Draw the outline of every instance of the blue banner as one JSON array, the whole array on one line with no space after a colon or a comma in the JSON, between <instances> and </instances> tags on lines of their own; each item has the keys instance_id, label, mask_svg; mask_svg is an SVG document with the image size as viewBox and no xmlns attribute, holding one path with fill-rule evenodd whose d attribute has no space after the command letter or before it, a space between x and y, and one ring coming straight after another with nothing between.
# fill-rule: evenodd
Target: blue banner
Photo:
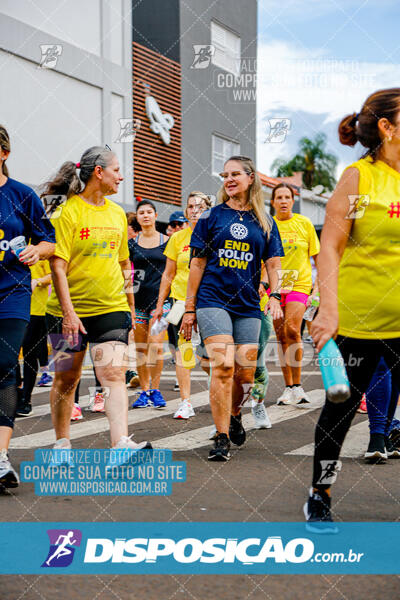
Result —
<instances>
[{"instance_id":1,"label":"blue banner","mask_svg":"<svg viewBox=\"0 0 400 600\"><path fill-rule=\"evenodd\" d=\"M248 574L399 574L400 523L340 523L336 534L314 534L307 531L305 523L208 523L204 522L186 523L24 523L0 523L0 573L9 574Z\"/></svg>"}]
</instances>

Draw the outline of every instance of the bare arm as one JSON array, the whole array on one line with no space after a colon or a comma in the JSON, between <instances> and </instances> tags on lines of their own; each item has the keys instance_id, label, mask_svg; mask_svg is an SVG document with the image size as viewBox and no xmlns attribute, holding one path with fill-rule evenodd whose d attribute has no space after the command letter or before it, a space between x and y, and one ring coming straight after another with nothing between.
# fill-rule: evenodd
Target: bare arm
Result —
<instances>
[{"instance_id":1,"label":"bare arm","mask_svg":"<svg viewBox=\"0 0 400 600\"><path fill-rule=\"evenodd\" d=\"M55 248L55 244L50 242L42 241L35 245L27 245L25 249L19 254L19 260L25 264L29 266L36 264L39 260L46 259L50 258L54 253Z\"/></svg>"},{"instance_id":2,"label":"bare arm","mask_svg":"<svg viewBox=\"0 0 400 600\"><path fill-rule=\"evenodd\" d=\"M126 294L128 303L130 308L132 319L132 329L135 329L136 322L135 321L135 306L133 290L131 261L128 259L119 262L124 280L124 290Z\"/></svg>"},{"instance_id":3,"label":"bare arm","mask_svg":"<svg viewBox=\"0 0 400 600\"><path fill-rule=\"evenodd\" d=\"M163 273L161 280L158 299L154 315L153 320L158 320L162 317L163 311L163 305L168 296L170 292L172 282L176 274L177 267L176 266L176 262L168 257L166 261L166 266Z\"/></svg>"},{"instance_id":4,"label":"bare arm","mask_svg":"<svg viewBox=\"0 0 400 600\"><path fill-rule=\"evenodd\" d=\"M63 335L71 346L78 343L79 330L80 331L85 334L87 333L81 321L76 314L71 300L67 277L68 263L59 257L52 257L50 260L50 264L52 272L52 278L57 296L59 300L63 316Z\"/></svg>"},{"instance_id":5,"label":"bare arm","mask_svg":"<svg viewBox=\"0 0 400 600\"><path fill-rule=\"evenodd\" d=\"M197 294L207 263L207 258L192 258L190 264L190 268L185 307L186 311L191 311L185 313L182 320L181 330L186 340L190 340L192 335L192 327L194 327L197 332L197 323L195 311L196 307L196 300Z\"/></svg>"},{"instance_id":6,"label":"bare arm","mask_svg":"<svg viewBox=\"0 0 400 600\"><path fill-rule=\"evenodd\" d=\"M338 325L338 300L337 293L339 265L348 240L354 219L348 218L350 205L349 195L358 194L359 174L357 169L351 168L344 173L327 205L325 221L321 237L321 250L318 256L318 282L321 300L319 312L311 326L311 334L318 350L319 351L331 337L336 336Z\"/></svg>"},{"instance_id":7,"label":"bare arm","mask_svg":"<svg viewBox=\"0 0 400 600\"><path fill-rule=\"evenodd\" d=\"M279 292L279 276L278 272L281 268L281 262L280 257L273 257L268 259L265 263L268 276L269 285L272 292ZM270 297L265 309L265 315L269 310L273 319L278 319L283 317L283 313L280 304L279 300L273 297Z\"/></svg>"}]
</instances>

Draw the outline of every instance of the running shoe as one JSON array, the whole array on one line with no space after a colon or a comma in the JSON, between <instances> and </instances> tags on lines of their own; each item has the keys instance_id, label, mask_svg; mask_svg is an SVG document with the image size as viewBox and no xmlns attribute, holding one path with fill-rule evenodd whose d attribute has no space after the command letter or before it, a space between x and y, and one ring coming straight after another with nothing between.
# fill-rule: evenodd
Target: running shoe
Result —
<instances>
[{"instance_id":1,"label":"running shoe","mask_svg":"<svg viewBox=\"0 0 400 600\"><path fill-rule=\"evenodd\" d=\"M134 371L131 371L131 376L129 380L129 387L136 389L136 388L140 387L140 382L138 374Z\"/></svg>"},{"instance_id":2,"label":"running shoe","mask_svg":"<svg viewBox=\"0 0 400 600\"><path fill-rule=\"evenodd\" d=\"M252 403L251 410L254 420L255 425L255 429L268 429L272 427L272 425L266 409L263 402L258 403L257 401L253 400Z\"/></svg>"},{"instance_id":3,"label":"running shoe","mask_svg":"<svg viewBox=\"0 0 400 600\"><path fill-rule=\"evenodd\" d=\"M73 466L73 459L71 449L71 444L69 439L65 438L61 438L56 441L53 447L52 456L49 462L49 465L56 466L60 466L64 465L69 466Z\"/></svg>"},{"instance_id":4,"label":"running shoe","mask_svg":"<svg viewBox=\"0 0 400 600\"><path fill-rule=\"evenodd\" d=\"M176 412L174 413L173 418L176 419L182 419L186 420L190 418L191 417L195 416L195 412L189 400L183 400L180 404Z\"/></svg>"},{"instance_id":5,"label":"running shoe","mask_svg":"<svg viewBox=\"0 0 400 600\"><path fill-rule=\"evenodd\" d=\"M94 413L105 413L105 401L104 394L101 392L96 392L96 393L90 400L89 406L89 410Z\"/></svg>"},{"instance_id":6,"label":"running shoe","mask_svg":"<svg viewBox=\"0 0 400 600\"><path fill-rule=\"evenodd\" d=\"M43 373L38 383L37 382L37 386L42 387L48 387L52 385L53 381L53 377L51 376L47 373Z\"/></svg>"},{"instance_id":7,"label":"running shoe","mask_svg":"<svg viewBox=\"0 0 400 600\"><path fill-rule=\"evenodd\" d=\"M132 405L132 409L139 408L145 408L150 406L150 392L148 391L142 391L138 398Z\"/></svg>"},{"instance_id":8,"label":"running shoe","mask_svg":"<svg viewBox=\"0 0 400 600\"><path fill-rule=\"evenodd\" d=\"M367 413L366 396L364 392L359 407L357 410L358 413L365 414Z\"/></svg>"},{"instance_id":9,"label":"running shoe","mask_svg":"<svg viewBox=\"0 0 400 600\"><path fill-rule=\"evenodd\" d=\"M368 448L364 455L365 460L369 463L374 464L380 464L386 462L388 457L385 446L385 439L383 434L371 434Z\"/></svg>"},{"instance_id":10,"label":"running shoe","mask_svg":"<svg viewBox=\"0 0 400 600\"><path fill-rule=\"evenodd\" d=\"M304 339L304 343L313 344L313 340L311 336L310 335L308 336Z\"/></svg>"},{"instance_id":11,"label":"running shoe","mask_svg":"<svg viewBox=\"0 0 400 600\"><path fill-rule=\"evenodd\" d=\"M227 435L223 433L218 433L214 440L214 447L209 450L208 460L212 460L218 462L222 462L230 460L230 441Z\"/></svg>"},{"instance_id":12,"label":"running shoe","mask_svg":"<svg viewBox=\"0 0 400 600\"><path fill-rule=\"evenodd\" d=\"M71 421L75 421L82 420L83 416L82 415L81 406L80 408L79 404L74 403L72 410L71 419Z\"/></svg>"},{"instance_id":13,"label":"running shoe","mask_svg":"<svg viewBox=\"0 0 400 600\"><path fill-rule=\"evenodd\" d=\"M32 412L32 407L31 402L27 402L23 401L24 402L18 403L16 413L16 417L24 417L29 416Z\"/></svg>"},{"instance_id":14,"label":"running shoe","mask_svg":"<svg viewBox=\"0 0 400 600\"><path fill-rule=\"evenodd\" d=\"M338 532L338 528L334 523L331 514L331 497L323 490L314 491L311 489L308 501L304 505L303 510L307 522L306 529L311 532L323 534L323 533L332 534Z\"/></svg>"},{"instance_id":15,"label":"running shoe","mask_svg":"<svg viewBox=\"0 0 400 600\"><path fill-rule=\"evenodd\" d=\"M293 399L292 388L288 386L287 386L280 397L277 400L276 404L279 405L288 405L292 404Z\"/></svg>"},{"instance_id":16,"label":"running shoe","mask_svg":"<svg viewBox=\"0 0 400 600\"><path fill-rule=\"evenodd\" d=\"M161 393L158 389L152 389L154 390L150 390L150 401L153 405L154 408L158 409L162 409L166 407L166 402Z\"/></svg>"},{"instance_id":17,"label":"running shoe","mask_svg":"<svg viewBox=\"0 0 400 600\"><path fill-rule=\"evenodd\" d=\"M389 435L390 442L395 446L398 447L400 446L400 428L396 428L398 427L392 429Z\"/></svg>"},{"instance_id":18,"label":"running shoe","mask_svg":"<svg viewBox=\"0 0 400 600\"><path fill-rule=\"evenodd\" d=\"M9 460L8 453L6 449L0 449L0 488L13 488L18 487L19 483L19 477L17 473L12 466Z\"/></svg>"},{"instance_id":19,"label":"running shoe","mask_svg":"<svg viewBox=\"0 0 400 600\"><path fill-rule=\"evenodd\" d=\"M400 458L400 448L396 447L391 440L390 437L385 437L385 446L388 459L389 458Z\"/></svg>"},{"instance_id":20,"label":"running shoe","mask_svg":"<svg viewBox=\"0 0 400 600\"><path fill-rule=\"evenodd\" d=\"M129 436L122 436L116 445L112 448L111 448L108 462L106 466L106 472L116 467L129 463L132 454L128 452L122 452L123 450L127 450L136 451L143 450L152 449L152 444L147 441L137 443L132 440L133 435Z\"/></svg>"},{"instance_id":21,"label":"running shoe","mask_svg":"<svg viewBox=\"0 0 400 600\"><path fill-rule=\"evenodd\" d=\"M299 386L294 386L292 389L293 404L299 408L307 408L310 403L311 403L310 399L304 390L301 385Z\"/></svg>"},{"instance_id":22,"label":"running shoe","mask_svg":"<svg viewBox=\"0 0 400 600\"><path fill-rule=\"evenodd\" d=\"M176 378L174 385L173 391L179 391L180 389L179 384L177 379Z\"/></svg>"},{"instance_id":23,"label":"running shoe","mask_svg":"<svg viewBox=\"0 0 400 600\"><path fill-rule=\"evenodd\" d=\"M214 440L216 438L217 434L217 430L215 425L214 424L210 430L209 435L209 440Z\"/></svg>"},{"instance_id":24,"label":"running shoe","mask_svg":"<svg viewBox=\"0 0 400 600\"><path fill-rule=\"evenodd\" d=\"M230 441L234 443L235 445L239 446L243 445L246 439L246 432L242 424L242 416L240 412L239 415L235 416L231 415L230 425L229 430L229 435Z\"/></svg>"}]
</instances>

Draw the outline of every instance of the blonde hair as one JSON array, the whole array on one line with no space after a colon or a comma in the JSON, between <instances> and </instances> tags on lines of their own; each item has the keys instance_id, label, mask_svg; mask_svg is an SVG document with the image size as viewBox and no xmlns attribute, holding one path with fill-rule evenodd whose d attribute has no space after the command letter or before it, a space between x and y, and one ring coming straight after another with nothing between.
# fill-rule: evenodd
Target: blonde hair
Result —
<instances>
[{"instance_id":1,"label":"blonde hair","mask_svg":"<svg viewBox=\"0 0 400 600\"><path fill-rule=\"evenodd\" d=\"M254 178L248 189L248 201L262 229L269 237L272 227L272 218L266 213L261 181L256 171L254 163L250 158L242 156L231 156L224 164L230 161L236 161L241 163L245 172L249 175L253 174ZM217 199L219 204L228 202L229 198L223 185L217 193Z\"/></svg>"},{"instance_id":2,"label":"blonde hair","mask_svg":"<svg viewBox=\"0 0 400 600\"><path fill-rule=\"evenodd\" d=\"M187 204L184 213L186 218L187 218L187 214L186 214L188 202L189 202L190 198L195 197L201 198L204 202L206 205L207 209L209 209L212 207L212 203L211 198L204 193L199 191L193 191L189 193L187 200Z\"/></svg>"}]
</instances>

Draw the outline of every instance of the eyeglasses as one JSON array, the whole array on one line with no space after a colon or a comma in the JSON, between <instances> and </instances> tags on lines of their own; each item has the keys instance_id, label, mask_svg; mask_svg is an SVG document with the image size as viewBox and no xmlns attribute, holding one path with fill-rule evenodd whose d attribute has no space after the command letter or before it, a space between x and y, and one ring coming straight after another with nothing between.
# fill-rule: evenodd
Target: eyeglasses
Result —
<instances>
[{"instance_id":1,"label":"eyeglasses","mask_svg":"<svg viewBox=\"0 0 400 600\"><path fill-rule=\"evenodd\" d=\"M183 223L179 221L173 221L168 224L173 228L183 225Z\"/></svg>"},{"instance_id":2,"label":"eyeglasses","mask_svg":"<svg viewBox=\"0 0 400 600\"><path fill-rule=\"evenodd\" d=\"M223 172L219 174L219 177L223 180L227 179L227 178L231 177L236 179L237 178L241 175L246 174L246 175L250 175L251 173L247 171L235 171L231 173L229 173Z\"/></svg>"}]
</instances>

